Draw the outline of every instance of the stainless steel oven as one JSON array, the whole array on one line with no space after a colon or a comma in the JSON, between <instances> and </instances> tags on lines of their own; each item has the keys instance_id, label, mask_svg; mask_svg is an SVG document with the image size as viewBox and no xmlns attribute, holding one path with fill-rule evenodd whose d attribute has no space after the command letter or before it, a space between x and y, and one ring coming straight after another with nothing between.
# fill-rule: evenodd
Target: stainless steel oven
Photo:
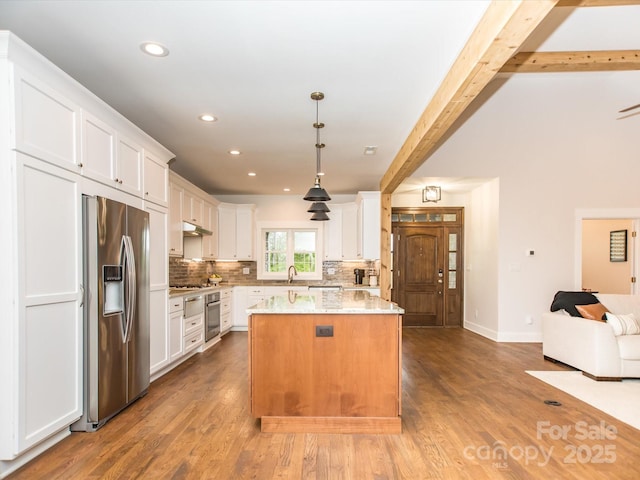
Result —
<instances>
[{"instance_id":1,"label":"stainless steel oven","mask_svg":"<svg viewBox=\"0 0 640 480\"><path fill-rule=\"evenodd\" d=\"M205 342L217 336L220 332L220 315L221 309L220 292L214 292L206 295L205 302Z\"/></svg>"}]
</instances>

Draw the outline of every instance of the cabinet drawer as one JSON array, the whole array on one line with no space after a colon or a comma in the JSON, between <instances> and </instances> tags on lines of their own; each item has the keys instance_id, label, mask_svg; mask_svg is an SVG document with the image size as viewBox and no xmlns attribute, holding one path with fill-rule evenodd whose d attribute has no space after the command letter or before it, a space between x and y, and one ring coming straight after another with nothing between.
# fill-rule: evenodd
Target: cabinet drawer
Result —
<instances>
[{"instance_id":1,"label":"cabinet drawer","mask_svg":"<svg viewBox=\"0 0 640 480\"><path fill-rule=\"evenodd\" d=\"M193 350L203 344L204 340L204 333L203 329L199 329L199 330L195 332L190 335L184 337L184 344L183 353L185 354Z\"/></svg>"},{"instance_id":2,"label":"cabinet drawer","mask_svg":"<svg viewBox=\"0 0 640 480\"><path fill-rule=\"evenodd\" d=\"M204 322L203 321L203 315L194 316L184 319L184 335L187 336L198 330L202 331Z\"/></svg>"},{"instance_id":3,"label":"cabinet drawer","mask_svg":"<svg viewBox=\"0 0 640 480\"><path fill-rule=\"evenodd\" d=\"M221 315L221 331L223 332L231 328L232 324L232 320L231 313L229 313Z\"/></svg>"},{"instance_id":4,"label":"cabinet drawer","mask_svg":"<svg viewBox=\"0 0 640 480\"><path fill-rule=\"evenodd\" d=\"M223 315L226 313L230 313L232 309L231 302L227 301L228 302L221 302L221 315Z\"/></svg>"},{"instance_id":5,"label":"cabinet drawer","mask_svg":"<svg viewBox=\"0 0 640 480\"><path fill-rule=\"evenodd\" d=\"M227 298L231 299L232 295L233 290L230 288L226 288L228 289L222 289L220 292L221 301Z\"/></svg>"},{"instance_id":6,"label":"cabinet drawer","mask_svg":"<svg viewBox=\"0 0 640 480\"><path fill-rule=\"evenodd\" d=\"M170 313L174 313L183 310L183 298L181 297L176 297L174 298L170 298L169 301L169 311Z\"/></svg>"}]
</instances>

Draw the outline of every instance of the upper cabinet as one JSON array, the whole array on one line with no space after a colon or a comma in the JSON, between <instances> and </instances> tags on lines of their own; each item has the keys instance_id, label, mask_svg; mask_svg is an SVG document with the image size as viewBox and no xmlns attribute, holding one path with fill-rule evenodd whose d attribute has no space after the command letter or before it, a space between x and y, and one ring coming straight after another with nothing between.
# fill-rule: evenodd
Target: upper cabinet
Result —
<instances>
[{"instance_id":1,"label":"upper cabinet","mask_svg":"<svg viewBox=\"0 0 640 480\"><path fill-rule=\"evenodd\" d=\"M168 206L169 197L168 168L167 164L159 159L159 158L146 149L144 153L143 176L144 200L163 206Z\"/></svg>"},{"instance_id":2,"label":"upper cabinet","mask_svg":"<svg viewBox=\"0 0 640 480\"><path fill-rule=\"evenodd\" d=\"M173 172L169 172L169 256L185 256L185 258L198 258L212 261L218 257L218 213L217 207L218 201L183 178ZM184 237L183 228L184 221L197 225L212 232L212 234L199 237Z\"/></svg>"},{"instance_id":3,"label":"upper cabinet","mask_svg":"<svg viewBox=\"0 0 640 480\"><path fill-rule=\"evenodd\" d=\"M204 200L193 193L185 189L183 198L182 211L182 220L199 226L204 227Z\"/></svg>"},{"instance_id":4,"label":"upper cabinet","mask_svg":"<svg viewBox=\"0 0 640 480\"><path fill-rule=\"evenodd\" d=\"M222 203L218 205L218 258L224 260L255 260L254 247L254 217L255 205L251 204L228 204Z\"/></svg>"},{"instance_id":5,"label":"upper cabinet","mask_svg":"<svg viewBox=\"0 0 640 480\"><path fill-rule=\"evenodd\" d=\"M183 239L182 214L183 194L184 192L182 187L173 182L170 182L169 191L169 231L168 235L169 253L170 256L183 256Z\"/></svg>"},{"instance_id":6,"label":"upper cabinet","mask_svg":"<svg viewBox=\"0 0 640 480\"><path fill-rule=\"evenodd\" d=\"M380 192L359 192L355 203L339 204L330 204L330 220L324 223L324 260L372 260L380 258Z\"/></svg>"},{"instance_id":7,"label":"upper cabinet","mask_svg":"<svg viewBox=\"0 0 640 480\"><path fill-rule=\"evenodd\" d=\"M367 192L359 192L357 196L358 216L357 222L358 234L358 258L370 260L380 258L380 222L381 210L380 192L373 191Z\"/></svg>"},{"instance_id":8,"label":"upper cabinet","mask_svg":"<svg viewBox=\"0 0 640 480\"><path fill-rule=\"evenodd\" d=\"M16 150L75 172L79 172L81 167L79 141L80 108L76 104L41 81L15 66L14 87L15 109L15 137L13 146Z\"/></svg>"},{"instance_id":9,"label":"upper cabinet","mask_svg":"<svg viewBox=\"0 0 640 480\"><path fill-rule=\"evenodd\" d=\"M82 132L82 171L83 175L105 184L112 185L115 176L116 136L116 130L98 118L85 111L82 114L81 128Z\"/></svg>"},{"instance_id":10,"label":"upper cabinet","mask_svg":"<svg viewBox=\"0 0 640 480\"><path fill-rule=\"evenodd\" d=\"M114 180L118 188L136 196L142 196L142 166L143 156L142 147L135 142L119 134L118 138L115 177Z\"/></svg>"}]
</instances>

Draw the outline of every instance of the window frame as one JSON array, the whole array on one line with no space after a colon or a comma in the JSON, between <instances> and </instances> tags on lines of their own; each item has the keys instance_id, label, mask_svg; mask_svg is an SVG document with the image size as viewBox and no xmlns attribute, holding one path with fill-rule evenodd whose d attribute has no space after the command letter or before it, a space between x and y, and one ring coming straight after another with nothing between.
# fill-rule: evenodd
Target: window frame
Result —
<instances>
[{"instance_id":1,"label":"window frame","mask_svg":"<svg viewBox=\"0 0 640 480\"><path fill-rule=\"evenodd\" d=\"M257 243L258 247L257 258L257 280L288 280L288 266L293 264L294 253L293 248L293 233L297 231L310 231L315 232L316 237L315 260L315 272L299 272L294 277L294 281L322 280L323 276L322 268L323 254L323 242L324 236L323 225L318 222L307 221L291 222L274 221L272 222L258 222L257 227ZM265 271L266 239L266 233L274 231L287 231L287 271L273 273Z\"/></svg>"}]
</instances>

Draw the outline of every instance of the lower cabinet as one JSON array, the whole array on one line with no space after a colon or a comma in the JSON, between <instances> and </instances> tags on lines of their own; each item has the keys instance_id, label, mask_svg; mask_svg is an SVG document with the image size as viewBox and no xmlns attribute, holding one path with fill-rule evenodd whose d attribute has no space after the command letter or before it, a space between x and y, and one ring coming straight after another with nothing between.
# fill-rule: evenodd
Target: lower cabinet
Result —
<instances>
[{"instance_id":1,"label":"lower cabinet","mask_svg":"<svg viewBox=\"0 0 640 480\"><path fill-rule=\"evenodd\" d=\"M182 357L183 351L183 301L182 297L172 299L171 308L169 315L169 363L171 363ZM179 307L175 305L179 301Z\"/></svg>"},{"instance_id":2,"label":"lower cabinet","mask_svg":"<svg viewBox=\"0 0 640 480\"><path fill-rule=\"evenodd\" d=\"M169 328L167 320L168 309L166 289L150 291L150 374L153 375L170 362L169 353Z\"/></svg>"},{"instance_id":3,"label":"lower cabinet","mask_svg":"<svg viewBox=\"0 0 640 480\"><path fill-rule=\"evenodd\" d=\"M221 307L220 320L220 326L221 334L225 334L230 330L233 325L233 288L223 288L220 292Z\"/></svg>"},{"instance_id":4,"label":"lower cabinet","mask_svg":"<svg viewBox=\"0 0 640 480\"><path fill-rule=\"evenodd\" d=\"M185 355L199 347L204 343L204 314L201 314L184 319L183 342L183 355Z\"/></svg>"}]
</instances>

